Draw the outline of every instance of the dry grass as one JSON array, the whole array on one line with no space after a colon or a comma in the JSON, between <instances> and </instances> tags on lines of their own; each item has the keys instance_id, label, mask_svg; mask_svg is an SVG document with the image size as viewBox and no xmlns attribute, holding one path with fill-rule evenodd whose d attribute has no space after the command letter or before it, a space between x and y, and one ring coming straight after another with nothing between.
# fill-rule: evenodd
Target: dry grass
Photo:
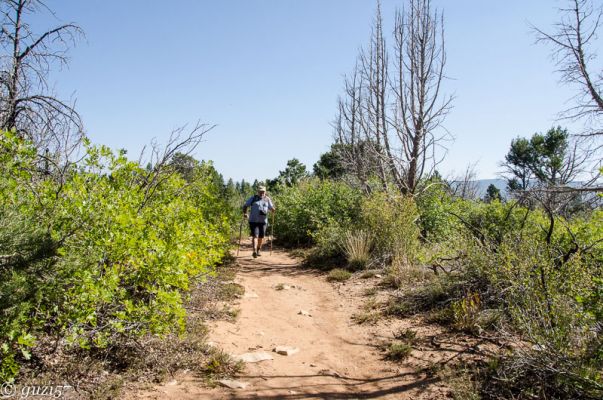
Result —
<instances>
[{"instance_id":1,"label":"dry grass","mask_svg":"<svg viewBox=\"0 0 603 400\"><path fill-rule=\"evenodd\" d=\"M371 312L366 311L368 312L363 312L357 313L352 315L351 319L356 323L361 325L362 324L373 324L377 322L381 317L381 313L373 311Z\"/></svg>"},{"instance_id":2,"label":"dry grass","mask_svg":"<svg viewBox=\"0 0 603 400\"><path fill-rule=\"evenodd\" d=\"M342 244L350 269L355 270L364 269L367 265L370 258L370 252L372 244L371 238L367 232L361 230L356 232L347 232L345 236Z\"/></svg>"},{"instance_id":3,"label":"dry grass","mask_svg":"<svg viewBox=\"0 0 603 400\"><path fill-rule=\"evenodd\" d=\"M391 265L388 270L387 274L383 280L384 285L398 288L419 282L425 282L430 280L434 277L434 273L421 266L419 266L407 262L401 258L397 258L393 260Z\"/></svg>"},{"instance_id":4,"label":"dry grass","mask_svg":"<svg viewBox=\"0 0 603 400\"><path fill-rule=\"evenodd\" d=\"M445 368L438 374L442 379L448 383L452 391L452 398L455 400L481 400L480 389L480 384L473 377L472 372L464 368L450 369L452 368Z\"/></svg>"}]
</instances>

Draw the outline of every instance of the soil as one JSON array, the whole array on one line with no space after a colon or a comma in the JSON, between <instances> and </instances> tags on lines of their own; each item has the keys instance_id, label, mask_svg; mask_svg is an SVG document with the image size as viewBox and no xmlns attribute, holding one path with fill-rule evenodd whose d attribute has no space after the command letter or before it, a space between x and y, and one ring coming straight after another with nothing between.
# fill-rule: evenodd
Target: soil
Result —
<instances>
[{"instance_id":1,"label":"soil","mask_svg":"<svg viewBox=\"0 0 603 400\"><path fill-rule=\"evenodd\" d=\"M327 282L326 273L300 266L300 261L281 250L269 251L254 259L249 248L242 248L238 258L239 268L235 282L245 287L245 294L238 300L239 314L234 322L218 321L211 324L210 341L231 355L262 351L269 352L275 359L246 364L242 373L232 378L249 385L244 389L231 389L217 385L211 387L205 378L182 372L176 375L175 379L163 385L127 394L127 399L419 399L443 399L452 397L450 386L441 371L481 357L488 351L488 345L468 336L448 331L419 317L407 319L383 317L361 324L353 316L364 313L378 313L378 309L391 294L381 289L367 297L367 288L376 287L382 280L378 277L362 278L359 273L343 283ZM384 348L395 340L396 333L410 328L417 333L409 357L399 362L387 360ZM272 352L275 346L291 346L299 349L298 353L286 356ZM373 311L366 307L372 305Z\"/></svg>"}]
</instances>

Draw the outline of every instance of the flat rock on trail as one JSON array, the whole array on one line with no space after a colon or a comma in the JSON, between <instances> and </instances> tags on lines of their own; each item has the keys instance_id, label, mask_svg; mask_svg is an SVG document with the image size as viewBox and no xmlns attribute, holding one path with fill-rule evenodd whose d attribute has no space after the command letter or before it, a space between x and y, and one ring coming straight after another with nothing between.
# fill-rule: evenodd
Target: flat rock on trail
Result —
<instances>
[{"instance_id":1,"label":"flat rock on trail","mask_svg":"<svg viewBox=\"0 0 603 400\"><path fill-rule=\"evenodd\" d=\"M274 359L245 364L244 372L232 379L248 385L243 389L232 389L221 386L209 389L202 380L189 375L177 376L178 384L160 386L150 393L141 394L138 398L179 399L350 399L359 398L406 399L430 399L447 397L435 378L420 377L412 367L405 367L383 359L383 354L377 346L380 340L369 327L352 323L351 314L359 309L350 296L342 296L332 284L326 281L324 273L301 268L296 260L280 250L271 254L267 251L255 260L248 249L242 249L238 261L240 266L235 282L241 284L251 296L244 296L239 300L240 313L235 322L219 321L210 326L210 340L232 356L256 352L271 352ZM287 356L272 351L279 346L296 347L299 351ZM300 314L300 310L306 311L308 315Z\"/></svg>"}]
</instances>

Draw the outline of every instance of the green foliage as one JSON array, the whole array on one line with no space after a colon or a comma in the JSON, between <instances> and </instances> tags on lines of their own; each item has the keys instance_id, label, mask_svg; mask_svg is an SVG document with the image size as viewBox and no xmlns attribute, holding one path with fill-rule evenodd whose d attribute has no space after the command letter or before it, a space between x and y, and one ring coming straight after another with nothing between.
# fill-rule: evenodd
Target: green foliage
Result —
<instances>
[{"instance_id":1,"label":"green foliage","mask_svg":"<svg viewBox=\"0 0 603 400\"><path fill-rule=\"evenodd\" d=\"M469 293L463 298L452 303L451 308L454 320L455 327L460 330L471 332L476 331L478 327L477 321L481 310L481 301L478 293Z\"/></svg>"},{"instance_id":2,"label":"green foliage","mask_svg":"<svg viewBox=\"0 0 603 400\"><path fill-rule=\"evenodd\" d=\"M304 246L318 243L321 229L328 229L333 226L350 226L352 222L359 214L360 193L343 183L326 180L324 181L315 178L302 181L298 185L284 188L274 197L278 207L277 222L275 233L278 241L285 246Z\"/></svg>"},{"instance_id":3,"label":"green foliage","mask_svg":"<svg viewBox=\"0 0 603 400\"><path fill-rule=\"evenodd\" d=\"M450 194L446 183L437 176L426 182L426 189L415 198L419 213L419 224L422 238L426 241L433 242L439 242L449 240L451 236L459 230L461 222L450 213L455 210L455 201Z\"/></svg>"},{"instance_id":4,"label":"green foliage","mask_svg":"<svg viewBox=\"0 0 603 400\"><path fill-rule=\"evenodd\" d=\"M541 184L550 185L566 184L574 176L563 173L565 169L573 168L572 163L568 140L569 134L567 130L560 127L551 128L546 134L535 133L530 139L518 138L512 141L509 151L505 157L505 166L511 175L508 180L508 185L511 190L524 190L528 188L532 180Z\"/></svg>"},{"instance_id":5,"label":"green foliage","mask_svg":"<svg viewBox=\"0 0 603 400\"><path fill-rule=\"evenodd\" d=\"M393 342L387 347L386 352L386 358L390 360L399 362L404 360L409 357L412 351L412 346L407 343L403 342Z\"/></svg>"},{"instance_id":6,"label":"green foliage","mask_svg":"<svg viewBox=\"0 0 603 400\"><path fill-rule=\"evenodd\" d=\"M340 282L350 279L352 275L349 271L342 269L337 268L332 270L331 270L327 277L328 282L329 281L333 281Z\"/></svg>"},{"instance_id":7,"label":"green foliage","mask_svg":"<svg viewBox=\"0 0 603 400\"><path fill-rule=\"evenodd\" d=\"M419 217L416 205L412 199L407 197L391 196L381 191L363 199L361 206L360 221L371 237L374 247L374 255L379 259L392 261L396 260L404 264L414 264L419 247L419 230L417 223Z\"/></svg>"},{"instance_id":8,"label":"green foliage","mask_svg":"<svg viewBox=\"0 0 603 400\"><path fill-rule=\"evenodd\" d=\"M484 199L485 202L489 203L493 201L502 201L502 196L499 188L497 188L494 184L490 184L487 189Z\"/></svg>"},{"instance_id":9,"label":"green foliage","mask_svg":"<svg viewBox=\"0 0 603 400\"><path fill-rule=\"evenodd\" d=\"M315 176L321 179L339 179L344 175L346 171L343 164L340 153L340 148L343 146L339 144L333 144L328 152L321 154L320 159L313 165L313 172Z\"/></svg>"},{"instance_id":10,"label":"green foliage","mask_svg":"<svg viewBox=\"0 0 603 400\"><path fill-rule=\"evenodd\" d=\"M183 298L192 280L209 272L222 258L227 248L229 221L225 211L227 207L220 198L220 184L210 164L197 165L191 172L189 184L177 174L166 174L151 180L153 173L126 159L124 151L114 155L107 147L86 145L86 157L65 176L56 179L37 175L36 153L33 147L13 134L4 132L0 137L0 238L6 239L0 243L0 310L3 316L0 332L2 355L0 380L4 381L16 376L19 363L28 358L36 337L48 334L66 338L68 343L82 348L107 347L121 338L183 331L185 319Z\"/></svg>"},{"instance_id":11,"label":"green foliage","mask_svg":"<svg viewBox=\"0 0 603 400\"><path fill-rule=\"evenodd\" d=\"M290 187L295 185L308 175L306 170L306 166L297 159L294 158L286 162L288 163L284 171L279 171L279 175L276 179L279 185L284 185Z\"/></svg>"},{"instance_id":12,"label":"green foliage","mask_svg":"<svg viewBox=\"0 0 603 400\"><path fill-rule=\"evenodd\" d=\"M170 164L187 182L191 182L194 178L195 172L199 165L199 161L189 155L178 152L174 154L171 160Z\"/></svg>"}]
</instances>

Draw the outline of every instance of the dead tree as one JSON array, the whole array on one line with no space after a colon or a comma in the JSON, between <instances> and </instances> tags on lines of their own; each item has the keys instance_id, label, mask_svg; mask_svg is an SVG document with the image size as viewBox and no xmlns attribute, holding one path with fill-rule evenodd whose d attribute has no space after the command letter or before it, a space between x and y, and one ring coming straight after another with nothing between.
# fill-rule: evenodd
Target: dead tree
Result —
<instances>
[{"instance_id":1,"label":"dead tree","mask_svg":"<svg viewBox=\"0 0 603 400\"><path fill-rule=\"evenodd\" d=\"M600 123L603 116L603 75L602 71L595 71L592 62L596 56L594 47L603 14L603 7L596 8L591 0L570 0L568 8L560 8L561 20L556 24L554 33L547 33L539 28L534 28L537 33L538 41L550 44L553 48L552 56L561 75L561 82L576 86L578 91L574 98L574 106L564 111L562 115L573 120L584 119L590 122L591 127L585 136L603 136L603 128Z\"/></svg>"},{"instance_id":2,"label":"dead tree","mask_svg":"<svg viewBox=\"0 0 603 400\"><path fill-rule=\"evenodd\" d=\"M81 140L82 128L81 118L74 108L73 104L57 98L50 89L48 79L51 68L65 66L67 62L67 51L83 33L80 27L71 23L58 26L40 33L35 32L27 21L32 14L42 11L50 11L41 0L4 0L0 5L1 15L0 52L0 128L6 130L14 129L23 136L33 141L42 153L49 149L52 154L60 153L64 157Z\"/></svg>"},{"instance_id":3,"label":"dead tree","mask_svg":"<svg viewBox=\"0 0 603 400\"><path fill-rule=\"evenodd\" d=\"M445 78L444 71L446 60L443 17L437 10L432 12L430 0L410 0L408 11L397 14L394 32L395 40L395 66L396 74L391 81L395 100L393 117L390 121L400 146L400 155L393 159L398 169L400 178L397 183L402 193L415 194L422 178L427 174L432 173L438 163L437 150L443 146L450 135L440 126L451 108L453 96L442 95L442 83Z\"/></svg>"},{"instance_id":4,"label":"dead tree","mask_svg":"<svg viewBox=\"0 0 603 400\"><path fill-rule=\"evenodd\" d=\"M474 200L479 198L479 188L476 169L476 163L468 165L462 175L456 177L448 183L448 187L451 187L451 195L468 200Z\"/></svg>"},{"instance_id":5,"label":"dead tree","mask_svg":"<svg viewBox=\"0 0 603 400\"><path fill-rule=\"evenodd\" d=\"M363 91L364 95L361 100L362 113L361 126L364 138L364 142L372 157L377 160L377 175L383 187L387 191L392 170L391 160L388 156L390 149L388 138L387 107L388 87L388 54L383 33L383 21L381 13L380 3L378 0L376 14L372 29L371 36L368 48L360 52L360 73L362 77Z\"/></svg>"},{"instance_id":6,"label":"dead tree","mask_svg":"<svg viewBox=\"0 0 603 400\"><path fill-rule=\"evenodd\" d=\"M346 94L339 104L339 111L336 120L336 140L350 150L342 158L355 167L351 172L356 173L361 170L365 174L361 181L368 176L378 177L383 189L394 188L403 194L416 195L422 178L432 173L440 160L436 159L436 150L443 146L448 132L439 129L451 106L452 96L444 97L441 93L446 58L444 49L443 18L436 12L432 14L429 0L409 0L410 8L407 13L397 13L394 37L395 60L391 62L383 31L383 23L379 1L371 33L369 45L360 52L358 63L351 80L346 78ZM364 151L358 152L361 147Z\"/></svg>"},{"instance_id":7,"label":"dead tree","mask_svg":"<svg viewBox=\"0 0 603 400\"><path fill-rule=\"evenodd\" d=\"M335 142L339 144L338 149L339 155L346 170L350 176L354 177L365 191L370 191L370 187L368 181L371 174L371 170L367 148L361 129L361 125L363 117L361 105L362 99L362 88L361 77L356 66L350 76L345 78L344 89L344 95L338 99L338 111L333 125L335 132L334 138Z\"/></svg>"}]
</instances>

